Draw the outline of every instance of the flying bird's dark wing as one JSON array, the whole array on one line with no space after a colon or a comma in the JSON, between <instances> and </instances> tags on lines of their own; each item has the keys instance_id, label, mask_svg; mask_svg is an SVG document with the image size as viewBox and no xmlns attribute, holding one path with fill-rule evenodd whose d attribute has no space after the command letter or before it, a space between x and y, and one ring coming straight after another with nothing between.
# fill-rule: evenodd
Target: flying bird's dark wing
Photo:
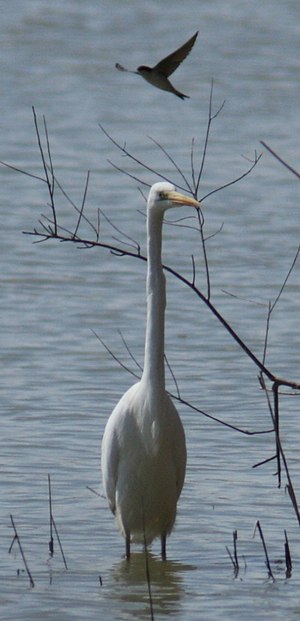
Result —
<instances>
[{"instance_id":1,"label":"flying bird's dark wing","mask_svg":"<svg viewBox=\"0 0 300 621\"><path fill-rule=\"evenodd\" d=\"M174 52L169 55L158 63L154 68L152 69L161 73L167 77L171 75L177 68L190 52L194 44L198 34L198 30L189 40Z\"/></svg>"}]
</instances>

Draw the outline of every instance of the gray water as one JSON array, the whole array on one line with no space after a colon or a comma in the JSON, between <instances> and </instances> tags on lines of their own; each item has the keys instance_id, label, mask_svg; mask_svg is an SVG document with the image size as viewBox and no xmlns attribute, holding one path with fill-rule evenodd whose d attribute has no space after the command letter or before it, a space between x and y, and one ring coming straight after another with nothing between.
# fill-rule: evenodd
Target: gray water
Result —
<instances>
[{"instance_id":1,"label":"gray water","mask_svg":"<svg viewBox=\"0 0 300 621\"><path fill-rule=\"evenodd\" d=\"M108 159L151 185L158 178L123 157L99 129L98 123L142 161L181 184L182 180L149 135L167 150L190 179L190 148L193 138L199 163L207 125L210 88L214 79L213 113L227 100L213 124L199 197L245 173L263 139L294 167L299 168L299 74L300 6L296 0L281 2L196 1L176 2L124 2L13 0L1 15L1 73L0 158L35 175L43 176L31 110L34 105L40 125L45 114L57 178L77 206L81 204L87 170L91 173L85 213L96 223L98 207L145 250L144 202L137 182L114 169ZM33 245L34 239L21 233L36 228L42 213L50 216L47 188L42 182L1 166L1 423L0 618L4 620L150 619L144 552L137 547L129 566L123 558L123 543L101 493L99 458L103 427L115 403L133 380L107 352L94 335L94 330L126 365L134 367L119 335L120 329L133 355L142 363L145 320L145 263L97 249L84 249L54 241ZM188 453L187 473L175 529L168 543L168 562L161 563L157 543L148 555L155 619L297 619L300 613L299 578L299 527L283 483L278 490L275 461L255 470L252 465L274 455L273 435L248 436L215 423L182 405L178 405L186 432ZM207 199L203 205L213 301L257 356L262 356L269 300L275 300L299 245L299 191L297 179L266 152L249 177ZM257 380L258 371L202 303L177 280L168 275L168 297L166 351L184 399L228 423L252 432L271 428L268 406ZM300 376L299 297L299 261L271 318L267 366L278 375L295 380ZM133 68L140 64L153 64L199 29L199 37L189 57L173 76L173 84L192 97L184 102L154 88L136 76L116 72L114 62ZM191 278L191 253L196 257L198 287L205 289L205 276L198 235L193 229L164 226L164 262ZM299 396L281 398L281 432L296 495L299 491ZM56 539L54 557L49 559L48 473L52 482L53 510L68 566L65 570ZM35 585L31 589L16 542L8 555L13 535L9 514L13 515ZM57 189L56 199L62 226L73 227L77 214ZM269 579L261 542L254 528L258 519L263 529L276 582ZM232 530L237 529L240 573L236 578L225 547L232 549ZM288 534L293 561L292 577L286 578L284 560L284 529ZM102 240L111 241L116 232L102 219ZM171 376L167 387L175 393Z\"/></svg>"}]
</instances>

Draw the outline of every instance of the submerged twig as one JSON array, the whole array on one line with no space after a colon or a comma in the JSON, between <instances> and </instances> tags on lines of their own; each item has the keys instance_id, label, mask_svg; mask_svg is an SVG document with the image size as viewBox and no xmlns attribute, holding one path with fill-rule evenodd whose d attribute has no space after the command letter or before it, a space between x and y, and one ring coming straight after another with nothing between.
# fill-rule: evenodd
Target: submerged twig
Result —
<instances>
[{"instance_id":1,"label":"submerged twig","mask_svg":"<svg viewBox=\"0 0 300 621\"><path fill-rule=\"evenodd\" d=\"M50 537L49 546L50 556L54 556L54 542L52 526L53 526L59 546L62 557L64 563L65 569L69 569L68 568L66 560L61 541L56 525L53 514L52 509L52 502L51 483L50 474L48 474L48 480L49 500L49 504L50 526Z\"/></svg>"},{"instance_id":2,"label":"submerged twig","mask_svg":"<svg viewBox=\"0 0 300 621\"><path fill-rule=\"evenodd\" d=\"M49 523L50 533L49 548L50 556L52 557L54 553L54 548L53 527L53 521L52 504L51 483L50 474L48 474L48 485L49 505Z\"/></svg>"},{"instance_id":3,"label":"submerged twig","mask_svg":"<svg viewBox=\"0 0 300 621\"><path fill-rule=\"evenodd\" d=\"M285 554L286 574L286 578L290 578L292 574L292 561L290 552L290 548L286 530L284 531L285 537L285 542L284 546Z\"/></svg>"},{"instance_id":4,"label":"submerged twig","mask_svg":"<svg viewBox=\"0 0 300 621\"><path fill-rule=\"evenodd\" d=\"M237 551L237 530L233 530L233 555L227 545L226 549L233 566L234 572L234 577L237 577L239 573L239 563Z\"/></svg>"},{"instance_id":5,"label":"submerged twig","mask_svg":"<svg viewBox=\"0 0 300 621\"><path fill-rule=\"evenodd\" d=\"M12 515L10 514L11 523L14 530L14 537L11 545L9 549L9 553L11 552L14 542L17 541L22 558L24 565L25 569L29 579L30 585L33 588L35 585L32 575L29 569L28 565L18 533L15 524L14 520Z\"/></svg>"},{"instance_id":6,"label":"submerged twig","mask_svg":"<svg viewBox=\"0 0 300 621\"><path fill-rule=\"evenodd\" d=\"M256 523L256 524L254 532L254 537L255 535L256 529L258 530L263 547L265 556L265 563L267 567L268 571L269 577L272 578L273 582L275 582L275 578L272 571L265 540L262 530L259 520Z\"/></svg>"},{"instance_id":7,"label":"submerged twig","mask_svg":"<svg viewBox=\"0 0 300 621\"><path fill-rule=\"evenodd\" d=\"M259 378L260 384L265 393L271 418L273 422L275 434L276 453L273 457L255 465L256 467L274 459L277 459L277 469L279 473L279 477L278 483L281 484L281 462L282 462L285 472L287 480L286 488L289 494L299 525L300 527L300 513L292 480L290 474L286 456L281 443L279 425L279 388L281 384L280 380L275 379L272 390L274 402L272 405L263 374L259 374Z\"/></svg>"},{"instance_id":8,"label":"submerged twig","mask_svg":"<svg viewBox=\"0 0 300 621\"><path fill-rule=\"evenodd\" d=\"M149 601L150 617L151 621L154 621L154 615L153 600L152 596L151 579L150 574L149 559L148 548L146 538L145 529L144 518L143 520L144 544L145 564L145 568L146 578L148 593Z\"/></svg>"}]
</instances>

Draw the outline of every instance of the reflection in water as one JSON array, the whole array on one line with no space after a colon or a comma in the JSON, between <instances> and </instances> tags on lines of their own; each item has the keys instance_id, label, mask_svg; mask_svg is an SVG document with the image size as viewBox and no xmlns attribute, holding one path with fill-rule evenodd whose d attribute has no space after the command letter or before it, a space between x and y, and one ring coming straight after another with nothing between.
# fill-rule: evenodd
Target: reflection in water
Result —
<instances>
[{"instance_id":1,"label":"reflection in water","mask_svg":"<svg viewBox=\"0 0 300 621\"><path fill-rule=\"evenodd\" d=\"M141 619L150 619L150 604L147 580L147 574L146 557L144 551L131 554L130 562L124 559L112 568L112 574L113 590L110 594L110 598L126 603L130 606L130 614L134 617ZM191 565L184 564L170 560L162 561L160 557L155 557L152 553L148 551L148 564L150 580L152 600L154 615L157 613L168 615L177 613L181 609L181 604L184 594L182 575L182 571L189 571L196 568Z\"/></svg>"}]
</instances>

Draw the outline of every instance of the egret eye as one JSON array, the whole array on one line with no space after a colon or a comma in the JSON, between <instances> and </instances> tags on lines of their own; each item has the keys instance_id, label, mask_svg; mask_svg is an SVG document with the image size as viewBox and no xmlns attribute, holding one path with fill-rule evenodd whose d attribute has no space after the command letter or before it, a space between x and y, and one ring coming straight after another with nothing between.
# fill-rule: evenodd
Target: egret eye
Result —
<instances>
[{"instance_id":1,"label":"egret eye","mask_svg":"<svg viewBox=\"0 0 300 621\"><path fill-rule=\"evenodd\" d=\"M159 194L159 199L161 200L165 200L167 197L166 193L164 191L160 191Z\"/></svg>"}]
</instances>

